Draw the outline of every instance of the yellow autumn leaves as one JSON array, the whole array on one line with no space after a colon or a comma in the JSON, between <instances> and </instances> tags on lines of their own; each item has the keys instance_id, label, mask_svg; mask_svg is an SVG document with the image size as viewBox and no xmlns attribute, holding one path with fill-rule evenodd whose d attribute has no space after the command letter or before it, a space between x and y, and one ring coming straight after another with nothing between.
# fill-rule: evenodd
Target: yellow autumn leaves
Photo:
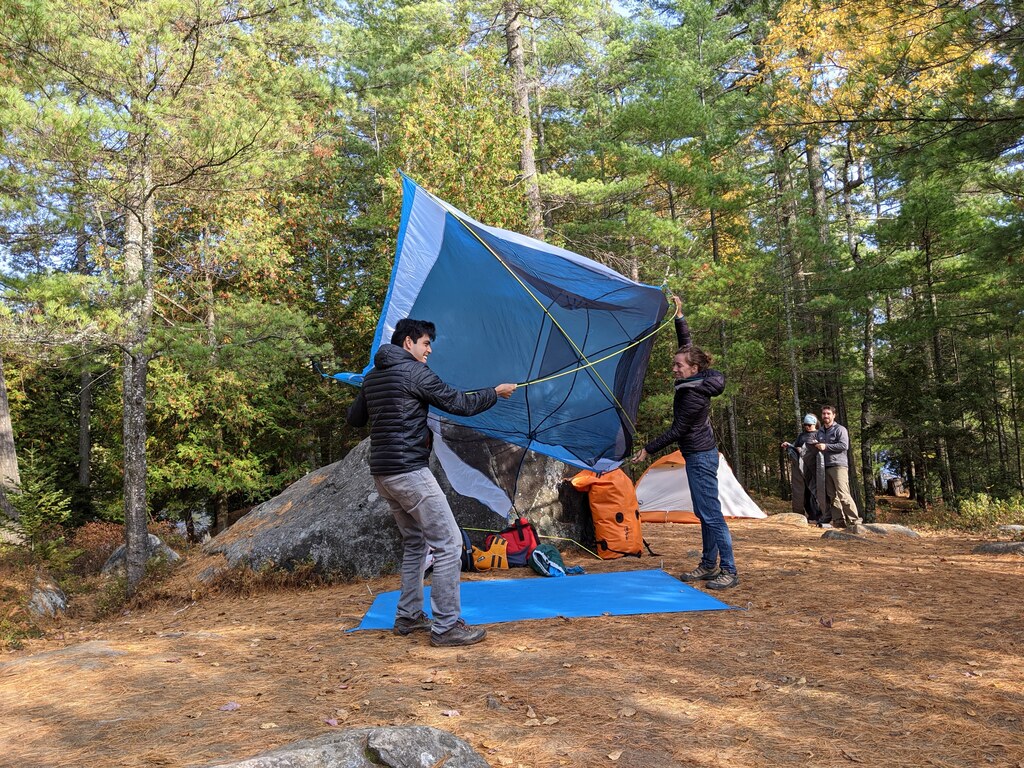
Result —
<instances>
[{"instance_id":1,"label":"yellow autumn leaves","mask_svg":"<svg viewBox=\"0 0 1024 768\"><path fill-rule=\"evenodd\" d=\"M875 0L853 3L836 1L786 0L763 42L761 72L774 85L773 124L802 123L854 122L865 117L893 120L920 113L921 104L933 104L977 67L986 63L994 54L984 35L984 14L979 3L955 2L938 4L913 1L908 4Z\"/></svg>"}]
</instances>

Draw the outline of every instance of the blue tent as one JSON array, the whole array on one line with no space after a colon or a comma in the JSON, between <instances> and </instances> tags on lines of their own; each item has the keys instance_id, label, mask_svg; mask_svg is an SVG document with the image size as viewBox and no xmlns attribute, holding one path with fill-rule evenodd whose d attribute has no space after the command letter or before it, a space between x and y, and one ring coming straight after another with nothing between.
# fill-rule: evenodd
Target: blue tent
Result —
<instances>
[{"instance_id":1,"label":"blue tent","mask_svg":"<svg viewBox=\"0 0 1024 768\"><path fill-rule=\"evenodd\" d=\"M634 282L605 266L568 251L519 234L483 225L432 195L403 175L403 203L395 262L384 307L370 353L371 362L380 344L389 342L397 320L407 317L432 321L438 328L429 365L443 380L460 389L473 390L513 381L521 385L510 399L475 417L444 417L482 433L553 457L576 467L604 471L616 467L631 450L636 414L654 335L669 305L660 289ZM341 373L333 377L358 386L373 362L361 374Z\"/></svg>"}]
</instances>

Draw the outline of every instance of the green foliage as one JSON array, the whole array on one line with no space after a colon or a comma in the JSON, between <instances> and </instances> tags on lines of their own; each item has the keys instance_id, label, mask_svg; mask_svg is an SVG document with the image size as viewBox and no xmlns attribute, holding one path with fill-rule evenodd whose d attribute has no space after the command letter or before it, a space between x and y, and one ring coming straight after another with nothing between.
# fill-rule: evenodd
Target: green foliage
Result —
<instances>
[{"instance_id":1,"label":"green foliage","mask_svg":"<svg viewBox=\"0 0 1024 768\"><path fill-rule=\"evenodd\" d=\"M63 543L63 537L56 533L71 517L71 497L57 487L52 474L41 474L34 449L24 453L21 474L22 482L19 490L8 494L8 498L18 514L21 527L33 550L44 555L55 550L54 545Z\"/></svg>"},{"instance_id":2,"label":"green foliage","mask_svg":"<svg viewBox=\"0 0 1024 768\"><path fill-rule=\"evenodd\" d=\"M1024 496L1018 494L1006 499L995 498L986 493L980 493L960 500L956 515L949 521L953 527L974 531L991 531L1001 525L1024 525Z\"/></svg>"}]
</instances>

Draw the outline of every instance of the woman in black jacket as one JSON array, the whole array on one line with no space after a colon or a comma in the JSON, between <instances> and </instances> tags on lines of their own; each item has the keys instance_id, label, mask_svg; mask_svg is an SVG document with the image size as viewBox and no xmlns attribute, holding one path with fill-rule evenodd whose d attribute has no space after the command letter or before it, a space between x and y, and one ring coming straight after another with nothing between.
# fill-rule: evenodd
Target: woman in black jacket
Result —
<instances>
[{"instance_id":1,"label":"woman in black jacket","mask_svg":"<svg viewBox=\"0 0 1024 768\"><path fill-rule=\"evenodd\" d=\"M700 348L693 345L687 321L684 317L680 297L673 296L676 307L675 325L679 347L673 358L672 371L675 377L673 411L673 423L667 431L644 446L633 458L634 463L642 460L675 442L685 460L688 485L695 514L700 522L703 548L701 560L697 568L679 576L684 582L705 581L710 589L724 589L736 586L739 582L733 555L731 536L722 512L718 488L719 455L710 420L710 399L724 392L725 378L721 372L710 368L713 359Z\"/></svg>"}]
</instances>

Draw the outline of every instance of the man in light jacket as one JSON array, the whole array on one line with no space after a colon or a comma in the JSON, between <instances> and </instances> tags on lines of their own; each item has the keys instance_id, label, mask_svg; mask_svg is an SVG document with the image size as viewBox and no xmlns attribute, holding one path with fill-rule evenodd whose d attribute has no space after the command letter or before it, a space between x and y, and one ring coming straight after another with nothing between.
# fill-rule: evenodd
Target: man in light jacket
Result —
<instances>
[{"instance_id":1,"label":"man in light jacket","mask_svg":"<svg viewBox=\"0 0 1024 768\"><path fill-rule=\"evenodd\" d=\"M824 455L826 490L832 525L837 528L855 528L862 522L855 502L850 492L848 461L847 454L850 443L847 429L835 421L836 409L831 405L823 405L821 409L821 427L818 431L817 449Z\"/></svg>"}]
</instances>

